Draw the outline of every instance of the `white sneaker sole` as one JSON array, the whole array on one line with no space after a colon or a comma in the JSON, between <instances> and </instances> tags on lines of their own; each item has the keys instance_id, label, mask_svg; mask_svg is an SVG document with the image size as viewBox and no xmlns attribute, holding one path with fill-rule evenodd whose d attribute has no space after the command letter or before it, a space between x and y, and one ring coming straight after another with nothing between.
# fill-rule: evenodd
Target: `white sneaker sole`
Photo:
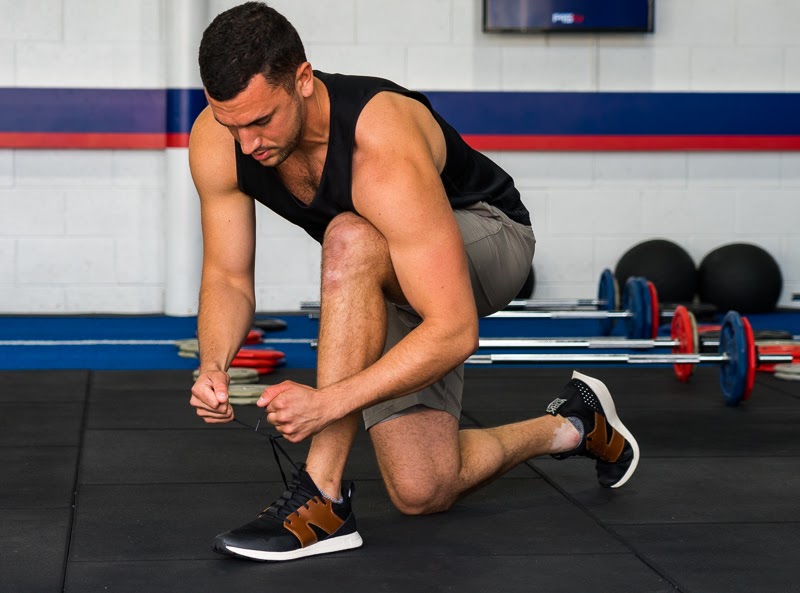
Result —
<instances>
[{"instance_id":1,"label":"white sneaker sole","mask_svg":"<svg viewBox=\"0 0 800 593\"><path fill-rule=\"evenodd\" d=\"M595 394L600 402L606 417L609 423L616 431L620 433L631 446L633 453L633 459L627 471L618 482L611 486L611 488L618 488L626 483L634 473L638 464L640 455L638 444L630 432L623 424L618 417L613 400L605 384L598 380L575 371L574 370L572 378L577 379L587 384Z\"/></svg>"},{"instance_id":2,"label":"white sneaker sole","mask_svg":"<svg viewBox=\"0 0 800 593\"><path fill-rule=\"evenodd\" d=\"M255 550L230 546L225 546L226 550L236 555L256 560L271 561L285 561L297 559L309 556L329 553L362 547L363 542L361 536L356 532L346 535L337 537L329 538L306 547L295 550L283 552L274 552Z\"/></svg>"}]
</instances>

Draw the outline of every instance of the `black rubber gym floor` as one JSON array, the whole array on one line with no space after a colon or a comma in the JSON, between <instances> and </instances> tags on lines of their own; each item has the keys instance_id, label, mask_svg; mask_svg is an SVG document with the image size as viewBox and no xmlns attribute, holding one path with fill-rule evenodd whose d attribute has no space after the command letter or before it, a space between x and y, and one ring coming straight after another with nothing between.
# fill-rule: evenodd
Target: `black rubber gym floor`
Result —
<instances>
[{"instance_id":1,"label":"black rubber gym floor","mask_svg":"<svg viewBox=\"0 0 800 593\"><path fill-rule=\"evenodd\" d=\"M206 427L187 405L191 371L6 371L0 373L0 531L4 547L0 559L0 589L3 593L92 592L168 593L237 591L460 592L649 592L736 593L800 591L795 571L800 543L800 385L759 374L751 401L735 409L723 406L715 368L699 367L689 385L678 384L669 369L591 368L584 370L608 383L621 416L640 442L643 457L634 479L618 491L599 488L590 460L534 459L464 500L446 514L408 518L393 509L382 486L367 434L360 434L345 474L356 483L355 510L364 544L362 549L285 563L255 563L216 555L209 545L216 534L249 521L284 489L266 437L238 424ZM570 376L568 368L468 368L463 426L490 426L539 415ZM313 371L283 370L268 379L313 382ZM237 417L254 425L260 411L255 406L237 408ZM295 459L304 459L305 445L287 445Z\"/></svg>"}]
</instances>

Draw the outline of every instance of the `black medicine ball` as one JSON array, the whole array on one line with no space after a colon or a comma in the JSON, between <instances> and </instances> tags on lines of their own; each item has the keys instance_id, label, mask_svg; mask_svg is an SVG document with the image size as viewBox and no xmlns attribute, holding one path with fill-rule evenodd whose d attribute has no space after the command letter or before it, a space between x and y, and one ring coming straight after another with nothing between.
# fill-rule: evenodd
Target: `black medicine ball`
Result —
<instances>
[{"instance_id":1,"label":"black medicine ball","mask_svg":"<svg viewBox=\"0 0 800 593\"><path fill-rule=\"evenodd\" d=\"M691 256L679 245L666 239L654 239L642 242L631 247L617 262L615 274L619 286L623 287L630 276L641 276L654 283L661 303L688 303L694 300L697 287L697 269Z\"/></svg>"},{"instance_id":2,"label":"black medicine ball","mask_svg":"<svg viewBox=\"0 0 800 593\"><path fill-rule=\"evenodd\" d=\"M732 243L714 249L704 257L699 268L698 283L698 293L702 301L714 304L721 311L735 310L742 314L770 312L774 310L782 290L782 274L776 261L768 252L759 246L747 243Z\"/></svg>"}]
</instances>

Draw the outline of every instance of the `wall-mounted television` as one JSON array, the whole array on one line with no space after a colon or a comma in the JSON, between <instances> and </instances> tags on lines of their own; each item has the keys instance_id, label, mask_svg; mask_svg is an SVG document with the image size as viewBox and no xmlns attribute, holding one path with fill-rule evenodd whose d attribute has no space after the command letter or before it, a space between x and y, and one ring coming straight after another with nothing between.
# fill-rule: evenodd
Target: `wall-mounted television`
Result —
<instances>
[{"instance_id":1,"label":"wall-mounted television","mask_svg":"<svg viewBox=\"0 0 800 593\"><path fill-rule=\"evenodd\" d=\"M483 31L491 33L507 32L522 33L561 32L653 32L654 0L483 0Z\"/></svg>"}]
</instances>

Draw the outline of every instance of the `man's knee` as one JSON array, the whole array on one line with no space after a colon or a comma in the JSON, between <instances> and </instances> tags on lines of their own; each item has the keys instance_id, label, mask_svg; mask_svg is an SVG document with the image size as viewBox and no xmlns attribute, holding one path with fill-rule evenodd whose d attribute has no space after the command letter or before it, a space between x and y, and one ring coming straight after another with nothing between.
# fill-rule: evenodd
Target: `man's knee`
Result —
<instances>
[{"instance_id":1,"label":"man's knee","mask_svg":"<svg viewBox=\"0 0 800 593\"><path fill-rule=\"evenodd\" d=\"M386 480L387 489L392 502L401 513L408 515L424 515L447 511L455 501L449 488L432 480L402 479L390 479Z\"/></svg>"},{"instance_id":2,"label":"man's knee","mask_svg":"<svg viewBox=\"0 0 800 593\"><path fill-rule=\"evenodd\" d=\"M334 290L338 285L351 279L365 274L384 284L384 277L391 266L387 242L381 233L367 220L353 213L343 213L333 219L326 230L322 246L322 280L324 291Z\"/></svg>"},{"instance_id":3,"label":"man's knee","mask_svg":"<svg viewBox=\"0 0 800 593\"><path fill-rule=\"evenodd\" d=\"M349 259L359 254L368 254L372 251L387 251L386 242L383 236L369 221L358 215L351 213L343 213L336 216L328 225L323 240L323 257L334 260L344 257Z\"/></svg>"}]
</instances>

